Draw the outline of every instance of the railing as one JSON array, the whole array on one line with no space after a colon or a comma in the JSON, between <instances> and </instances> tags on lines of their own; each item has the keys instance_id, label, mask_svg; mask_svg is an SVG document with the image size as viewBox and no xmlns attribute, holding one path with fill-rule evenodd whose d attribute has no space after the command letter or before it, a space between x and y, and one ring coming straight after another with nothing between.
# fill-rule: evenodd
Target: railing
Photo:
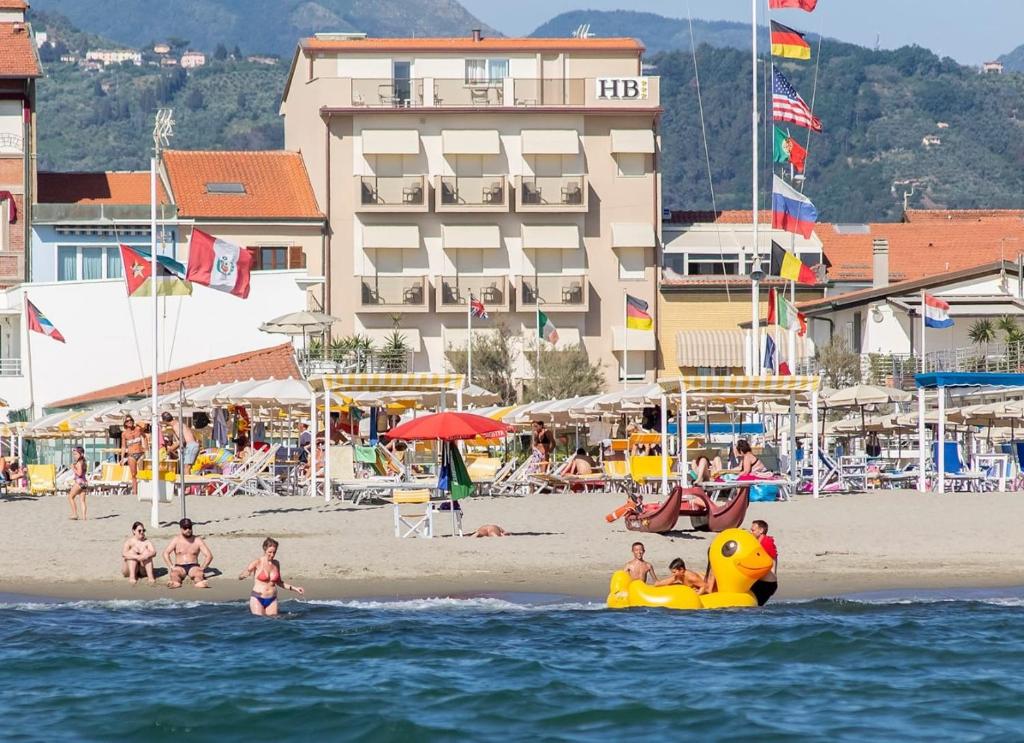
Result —
<instances>
[{"instance_id":1,"label":"railing","mask_svg":"<svg viewBox=\"0 0 1024 743\"><path fill-rule=\"evenodd\" d=\"M385 78L351 78L351 105L360 106L393 108L416 107L423 105L423 80L416 78L403 79Z\"/></svg>"},{"instance_id":2,"label":"railing","mask_svg":"<svg viewBox=\"0 0 1024 743\"><path fill-rule=\"evenodd\" d=\"M517 210L527 212L535 211L558 212L585 212L588 208L588 194L587 177L583 175L564 175L560 176L517 176L516 206Z\"/></svg>"},{"instance_id":3,"label":"railing","mask_svg":"<svg viewBox=\"0 0 1024 743\"><path fill-rule=\"evenodd\" d=\"M479 211L507 211L509 203L508 178L503 175L490 175L486 176L437 176L435 183L435 211L460 211L468 209Z\"/></svg>"},{"instance_id":4,"label":"railing","mask_svg":"<svg viewBox=\"0 0 1024 743\"><path fill-rule=\"evenodd\" d=\"M22 376L22 362L20 358L0 358L0 377L18 377Z\"/></svg>"},{"instance_id":5,"label":"railing","mask_svg":"<svg viewBox=\"0 0 1024 743\"><path fill-rule=\"evenodd\" d=\"M586 311L588 307L588 282L584 275L531 275L518 277L519 292L517 305L519 310L540 308L545 311Z\"/></svg>"},{"instance_id":6,"label":"railing","mask_svg":"<svg viewBox=\"0 0 1024 743\"><path fill-rule=\"evenodd\" d=\"M356 176L359 193L360 211L419 211L426 210L428 203L426 196L426 177L422 175L390 176L365 176Z\"/></svg>"},{"instance_id":7,"label":"railing","mask_svg":"<svg viewBox=\"0 0 1024 743\"><path fill-rule=\"evenodd\" d=\"M361 311L388 311L399 310L403 312L425 312L430 308L427 296L427 276L388 276L376 275L361 277Z\"/></svg>"},{"instance_id":8,"label":"railing","mask_svg":"<svg viewBox=\"0 0 1024 743\"><path fill-rule=\"evenodd\" d=\"M516 106L556 106L560 105L571 106L583 106L586 101L586 87L588 79L580 78L558 79L560 78L548 79L516 78L513 82L514 100Z\"/></svg>"},{"instance_id":9,"label":"railing","mask_svg":"<svg viewBox=\"0 0 1024 743\"><path fill-rule=\"evenodd\" d=\"M433 91L433 106L501 107L506 105L506 94L510 87L504 79L472 81L467 81L463 78L455 79L433 78L427 87Z\"/></svg>"},{"instance_id":10,"label":"railing","mask_svg":"<svg viewBox=\"0 0 1024 743\"><path fill-rule=\"evenodd\" d=\"M379 349L361 350L323 349L325 350L312 350L308 353L298 352L297 357L300 365L306 375L328 373L398 373L410 371L413 367L413 351L398 352Z\"/></svg>"},{"instance_id":11,"label":"railing","mask_svg":"<svg viewBox=\"0 0 1024 743\"><path fill-rule=\"evenodd\" d=\"M443 276L438 279L437 286L436 309L440 312L466 311L470 295L483 303L487 312L508 311L510 302L507 277L501 276L463 275Z\"/></svg>"}]
</instances>

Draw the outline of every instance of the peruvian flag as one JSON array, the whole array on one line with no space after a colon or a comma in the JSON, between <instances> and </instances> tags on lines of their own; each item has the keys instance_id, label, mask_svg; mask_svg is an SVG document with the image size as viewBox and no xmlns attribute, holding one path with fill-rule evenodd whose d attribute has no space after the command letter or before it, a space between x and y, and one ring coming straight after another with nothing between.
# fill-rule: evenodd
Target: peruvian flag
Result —
<instances>
[{"instance_id":1,"label":"peruvian flag","mask_svg":"<svg viewBox=\"0 0 1024 743\"><path fill-rule=\"evenodd\" d=\"M817 0L769 0L769 9L800 9L808 12L812 12L816 9Z\"/></svg>"},{"instance_id":2,"label":"peruvian flag","mask_svg":"<svg viewBox=\"0 0 1024 743\"><path fill-rule=\"evenodd\" d=\"M198 229L193 229L189 244L189 258L186 278L190 281L221 291L227 292L244 299L249 295L250 287L251 255L248 250L214 237Z\"/></svg>"}]
</instances>

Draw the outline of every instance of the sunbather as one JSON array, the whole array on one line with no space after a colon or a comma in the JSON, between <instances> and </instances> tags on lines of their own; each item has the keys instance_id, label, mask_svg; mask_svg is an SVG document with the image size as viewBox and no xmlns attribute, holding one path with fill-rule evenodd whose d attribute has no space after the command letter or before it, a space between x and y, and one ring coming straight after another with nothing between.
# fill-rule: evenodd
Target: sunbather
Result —
<instances>
[{"instance_id":1,"label":"sunbather","mask_svg":"<svg viewBox=\"0 0 1024 743\"><path fill-rule=\"evenodd\" d=\"M196 588L208 588L209 586L205 579L205 571L213 561L213 554L202 538L193 534L193 525L190 519L185 518L179 522L180 534L169 543L163 554L164 559L169 569L169 588L179 588L186 578L191 578ZM198 563L201 556L203 563Z\"/></svg>"},{"instance_id":2,"label":"sunbather","mask_svg":"<svg viewBox=\"0 0 1024 743\"><path fill-rule=\"evenodd\" d=\"M699 574L687 569L684 560L680 558L676 558L669 564L670 576L655 583L656 586L683 585L699 591L704 588L704 581Z\"/></svg>"},{"instance_id":3,"label":"sunbather","mask_svg":"<svg viewBox=\"0 0 1024 743\"><path fill-rule=\"evenodd\" d=\"M136 424L132 416L127 416L124 420L122 428L120 455L123 463L128 466L131 478L133 495L137 495L138 489L137 473L138 469L138 463L145 455L147 440L144 429Z\"/></svg>"},{"instance_id":4,"label":"sunbather","mask_svg":"<svg viewBox=\"0 0 1024 743\"><path fill-rule=\"evenodd\" d=\"M479 538L484 537L501 537L508 536L510 532L508 532L498 525L494 524L487 524L478 528L471 536Z\"/></svg>"},{"instance_id":5,"label":"sunbather","mask_svg":"<svg viewBox=\"0 0 1024 743\"><path fill-rule=\"evenodd\" d=\"M68 495L72 520L78 520L78 513L76 505L78 496L81 496L82 519L87 521L87 497L88 481L87 464L84 454L84 449L80 446L75 446L72 451L72 471L74 480Z\"/></svg>"},{"instance_id":6,"label":"sunbather","mask_svg":"<svg viewBox=\"0 0 1024 743\"><path fill-rule=\"evenodd\" d=\"M565 475L582 476L587 476L592 475L597 464L597 462L591 458L583 447L577 449L575 454L565 470Z\"/></svg>"},{"instance_id":7,"label":"sunbather","mask_svg":"<svg viewBox=\"0 0 1024 743\"><path fill-rule=\"evenodd\" d=\"M132 534L124 544L122 550L122 575L128 578L130 583L134 585L142 575L146 575L150 586L155 584L154 568L153 563L156 551L151 541L147 539L145 526L141 522L135 521L132 526Z\"/></svg>"}]
</instances>

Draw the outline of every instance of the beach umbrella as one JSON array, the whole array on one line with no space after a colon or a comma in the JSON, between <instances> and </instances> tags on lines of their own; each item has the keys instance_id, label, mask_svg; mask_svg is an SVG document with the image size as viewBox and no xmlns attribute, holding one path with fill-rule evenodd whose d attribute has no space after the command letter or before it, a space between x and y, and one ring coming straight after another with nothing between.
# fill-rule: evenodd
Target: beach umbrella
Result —
<instances>
[{"instance_id":1,"label":"beach umbrella","mask_svg":"<svg viewBox=\"0 0 1024 743\"><path fill-rule=\"evenodd\" d=\"M265 332L298 336L322 332L341 319L324 313L308 311L299 311L286 314L263 323L258 328Z\"/></svg>"},{"instance_id":2,"label":"beach umbrella","mask_svg":"<svg viewBox=\"0 0 1024 743\"><path fill-rule=\"evenodd\" d=\"M479 415L455 411L449 411L419 417L391 429L388 433L389 439L408 440L437 440L448 441L472 439L477 437L492 438L501 436L514 430L513 426Z\"/></svg>"}]
</instances>

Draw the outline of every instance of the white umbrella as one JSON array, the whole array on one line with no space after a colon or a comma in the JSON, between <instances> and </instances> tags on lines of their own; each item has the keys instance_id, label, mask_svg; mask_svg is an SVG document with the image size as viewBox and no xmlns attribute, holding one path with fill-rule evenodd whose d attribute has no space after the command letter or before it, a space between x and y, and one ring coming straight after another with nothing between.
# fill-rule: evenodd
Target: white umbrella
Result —
<instances>
[{"instance_id":1,"label":"white umbrella","mask_svg":"<svg viewBox=\"0 0 1024 743\"><path fill-rule=\"evenodd\" d=\"M308 333L317 333L327 329L334 323L340 321L340 318L322 313L307 311L300 311L287 314L260 324L260 330L270 333L276 333L296 336L300 335L304 336Z\"/></svg>"}]
</instances>

